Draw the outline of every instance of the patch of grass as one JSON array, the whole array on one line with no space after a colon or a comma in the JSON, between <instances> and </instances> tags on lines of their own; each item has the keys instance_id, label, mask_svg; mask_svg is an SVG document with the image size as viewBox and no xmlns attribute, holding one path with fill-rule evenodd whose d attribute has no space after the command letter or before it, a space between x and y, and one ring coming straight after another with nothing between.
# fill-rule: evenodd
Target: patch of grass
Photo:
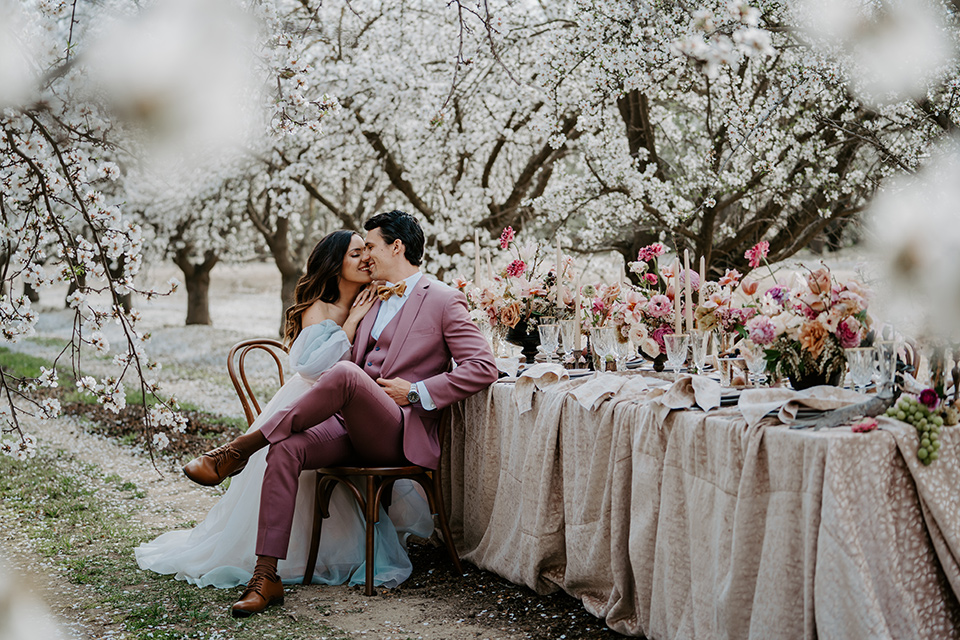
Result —
<instances>
[{"instance_id":1,"label":"patch of grass","mask_svg":"<svg viewBox=\"0 0 960 640\"><path fill-rule=\"evenodd\" d=\"M4 347L0 347L0 365L6 373L17 377L36 378L40 375L40 367L52 368L52 364L49 360L26 354L12 351ZM67 380L72 387L73 384L73 374L68 367L58 366L57 371L62 387Z\"/></svg>"},{"instance_id":2,"label":"patch of grass","mask_svg":"<svg viewBox=\"0 0 960 640\"><path fill-rule=\"evenodd\" d=\"M151 536L146 526L129 517L139 511L141 502L122 499L140 492L136 484L115 473L107 474L97 467L78 461L74 456L41 447L36 457L23 462L0 456L0 518L28 539L35 552L44 557L72 583L81 586L81 600L76 603L94 625L101 624L122 629L125 637L146 640L218 637L253 640L272 634L276 637L304 640L320 637L346 638L341 631L309 619L291 617L284 608L275 607L245 620L232 620L228 611L241 589L201 589L173 578L138 569L132 550ZM294 598L300 586L286 589Z\"/></svg>"}]
</instances>

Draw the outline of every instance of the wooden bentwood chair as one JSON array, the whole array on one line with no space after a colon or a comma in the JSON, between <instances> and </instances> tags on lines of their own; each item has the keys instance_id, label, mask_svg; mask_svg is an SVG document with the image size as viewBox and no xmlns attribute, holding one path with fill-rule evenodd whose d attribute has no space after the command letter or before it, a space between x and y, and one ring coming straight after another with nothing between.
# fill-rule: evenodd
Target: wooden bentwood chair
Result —
<instances>
[{"instance_id":1,"label":"wooden bentwood chair","mask_svg":"<svg viewBox=\"0 0 960 640\"><path fill-rule=\"evenodd\" d=\"M432 515L436 516L446 547L458 573L463 573L462 566L451 535L443 499L440 469L433 470L416 465L379 467L345 466L316 469L317 477L313 532L302 584L311 584L317 559L323 520L330 516L329 505L334 488L339 483L354 497L364 515L366 526L365 555L365 596L374 595L374 530L379 518L379 507L381 503L388 511L394 482L405 478L416 482L424 489ZM236 343L228 354L228 372L242 404L248 425L252 425L262 409L245 374L245 358L254 350L265 350L273 359L277 366L280 385L284 384L283 365L280 353L286 353L286 347L279 341L270 339L250 339ZM450 411L445 411L438 426L440 447L442 451L450 423Z\"/></svg>"}]
</instances>

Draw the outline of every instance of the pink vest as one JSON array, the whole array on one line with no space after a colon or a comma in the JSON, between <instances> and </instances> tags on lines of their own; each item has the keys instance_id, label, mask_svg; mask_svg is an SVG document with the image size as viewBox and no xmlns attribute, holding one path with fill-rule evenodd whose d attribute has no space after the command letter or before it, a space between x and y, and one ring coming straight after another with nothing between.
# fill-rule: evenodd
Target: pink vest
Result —
<instances>
[{"instance_id":1,"label":"pink vest","mask_svg":"<svg viewBox=\"0 0 960 640\"><path fill-rule=\"evenodd\" d=\"M379 339L374 339L371 335L366 346L363 366L363 370L374 380L380 378L384 363L390 348L398 323L398 319L401 314L397 313L386 326L381 334Z\"/></svg>"}]
</instances>

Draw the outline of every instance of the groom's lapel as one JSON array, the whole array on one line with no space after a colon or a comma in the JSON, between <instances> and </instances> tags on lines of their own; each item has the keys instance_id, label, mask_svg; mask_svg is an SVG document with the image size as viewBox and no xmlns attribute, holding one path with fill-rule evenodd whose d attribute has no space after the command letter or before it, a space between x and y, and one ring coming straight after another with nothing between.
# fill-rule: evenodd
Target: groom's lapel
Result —
<instances>
[{"instance_id":1,"label":"groom's lapel","mask_svg":"<svg viewBox=\"0 0 960 640\"><path fill-rule=\"evenodd\" d=\"M423 302L429 283L427 277L423 274L415 286L410 298L401 308L395 333L391 343L390 350L385 359L382 370L383 374L390 372L413 326Z\"/></svg>"},{"instance_id":2,"label":"groom's lapel","mask_svg":"<svg viewBox=\"0 0 960 640\"><path fill-rule=\"evenodd\" d=\"M366 354L366 349L369 342L371 333L381 304L381 300L377 300L361 321L357 329L353 347L352 358L355 363L362 367Z\"/></svg>"}]
</instances>

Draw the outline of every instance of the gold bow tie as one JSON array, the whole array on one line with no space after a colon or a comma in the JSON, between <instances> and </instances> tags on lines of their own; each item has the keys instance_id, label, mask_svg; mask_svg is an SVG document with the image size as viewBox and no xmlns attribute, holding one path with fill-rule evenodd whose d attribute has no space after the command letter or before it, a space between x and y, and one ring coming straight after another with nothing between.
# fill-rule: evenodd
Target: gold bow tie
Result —
<instances>
[{"instance_id":1,"label":"gold bow tie","mask_svg":"<svg viewBox=\"0 0 960 640\"><path fill-rule=\"evenodd\" d=\"M393 295L397 295L398 297L402 297L407 287L406 281L402 281L392 287L384 285L379 286L377 290L377 295L381 301L386 301Z\"/></svg>"}]
</instances>

